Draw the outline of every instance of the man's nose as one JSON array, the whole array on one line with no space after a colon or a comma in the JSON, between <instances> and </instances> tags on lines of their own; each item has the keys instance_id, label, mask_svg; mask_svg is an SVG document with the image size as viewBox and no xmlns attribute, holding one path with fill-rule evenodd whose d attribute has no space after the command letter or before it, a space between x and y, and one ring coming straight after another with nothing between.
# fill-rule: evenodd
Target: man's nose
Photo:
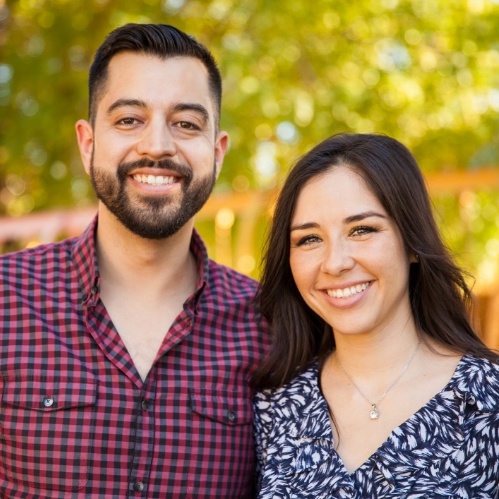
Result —
<instances>
[{"instance_id":1,"label":"man's nose","mask_svg":"<svg viewBox=\"0 0 499 499\"><path fill-rule=\"evenodd\" d=\"M174 156L176 152L175 138L169 125L164 119L154 118L145 128L139 139L137 146L138 153L142 156L147 156L155 159L159 159L166 157Z\"/></svg>"}]
</instances>

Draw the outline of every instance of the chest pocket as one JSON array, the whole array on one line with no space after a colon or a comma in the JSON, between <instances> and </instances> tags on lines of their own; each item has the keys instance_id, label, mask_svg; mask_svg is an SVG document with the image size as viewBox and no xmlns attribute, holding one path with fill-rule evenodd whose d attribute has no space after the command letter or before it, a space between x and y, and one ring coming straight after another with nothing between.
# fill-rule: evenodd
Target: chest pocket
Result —
<instances>
[{"instance_id":1,"label":"chest pocket","mask_svg":"<svg viewBox=\"0 0 499 499\"><path fill-rule=\"evenodd\" d=\"M51 376L31 374L24 373L4 374L0 380L1 393L0 416L1 450L0 473L7 481L41 489L68 491L81 489L88 481L88 466L94 431L94 410L97 394L97 383L93 377L86 373L68 374Z\"/></svg>"},{"instance_id":2,"label":"chest pocket","mask_svg":"<svg viewBox=\"0 0 499 499\"><path fill-rule=\"evenodd\" d=\"M201 467L199 462L192 465L192 469L196 471L197 476L193 477L193 485L185 496L187 499L201 497L215 497L213 476L224 480L225 494L217 493L216 498L231 499L252 497L255 457L252 428L252 420L253 414L251 397L235 392L222 390L218 391L207 390L202 392L193 392L189 393L191 409L191 424L190 435L192 448L198 449L199 454L207 457Z\"/></svg>"},{"instance_id":3,"label":"chest pocket","mask_svg":"<svg viewBox=\"0 0 499 499\"><path fill-rule=\"evenodd\" d=\"M194 413L205 418L231 426L236 425L245 425L252 422L252 404L250 399L233 394L220 392L210 393L204 393L202 394L193 392L190 394L191 402L191 407Z\"/></svg>"}]
</instances>

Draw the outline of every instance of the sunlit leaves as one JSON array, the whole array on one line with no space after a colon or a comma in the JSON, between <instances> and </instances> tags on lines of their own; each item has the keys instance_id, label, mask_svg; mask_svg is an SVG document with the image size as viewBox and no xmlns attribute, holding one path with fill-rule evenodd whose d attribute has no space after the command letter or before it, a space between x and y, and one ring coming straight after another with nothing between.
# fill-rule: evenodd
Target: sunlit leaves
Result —
<instances>
[{"instance_id":1,"label":"sunlit leaves","mask_svg":"<svg viewBox=\"0 0 499 499\"><path fill-rule=\"evenodd\" d=\"M230 132L231 145L217 188L239 191L279 184L292 162L311 146L330 134L342 131L381 132L395 136L412 149L426 172L499 164L499 39L499 1L491 0L293 0L282 2L259 0L17 0L5 3L0 0L0 213L16 214L56 206L76 206L94 200L75 147L74 122L87 114L86 75L94 51L111 29L125 22L160 22L173 24L195 36L215 53L224 77L223 127ZM463 209L458 200L448 203L436 199L449 227L455 224L456 231L448 235L456 250L463 248L468 255L484 253L488 241L497 239L497 212L470 220L465 236L458 221ZM490 193L477 193L473 201L481 210L486 208L482 199ZM23 191L8 188L13 178L21 179ZM469 257L475 267L478 259Z\"/></svg>"}]
</instances>

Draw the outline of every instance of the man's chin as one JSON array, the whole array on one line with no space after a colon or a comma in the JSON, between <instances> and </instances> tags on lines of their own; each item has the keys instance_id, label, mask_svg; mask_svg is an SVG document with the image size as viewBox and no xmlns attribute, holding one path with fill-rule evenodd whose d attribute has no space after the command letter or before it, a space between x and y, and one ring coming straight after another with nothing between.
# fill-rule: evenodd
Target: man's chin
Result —
<instances>
[{"instance_id":1,"label":"man's chin","mask_svg":"<svg viewBox=\"0 0 499 499\"><path fill-rule=\"evenodd\" d=\"M126 217L118 217L121 223L130 231L136 235L145 239L158 240L170 237L177 233L180 229L188 221L178 219L178 217L165 216L161 217L159 213L148 213L145 217L143 213L140 218Z\"/></svg>"},{"instance_id":2,"label":"man's chin","mask_svg":"<svg viewBox=\"0 0 499 499\"><path fill-rule=\"evenodd\" d=\"M140 237L144 239L155 240L167 239L175 234L180 230L181 226L179 227L165 226L159 227L153 226L155 227L146 226L128 225L122 222L129 231Z\"/></svg>"}]
</instances>

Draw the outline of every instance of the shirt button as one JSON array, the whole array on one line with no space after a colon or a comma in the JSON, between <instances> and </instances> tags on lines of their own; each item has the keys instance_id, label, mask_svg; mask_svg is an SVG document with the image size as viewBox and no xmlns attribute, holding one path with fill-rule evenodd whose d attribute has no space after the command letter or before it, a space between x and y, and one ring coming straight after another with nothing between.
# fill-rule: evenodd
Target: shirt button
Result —
<instances>
[{"instance_id":1,"label":"shirt button","mask_svg":"<svg viewBox=\"0 0 499 499\"><path fill-rule=\"evenodd\" d=\"M54 403L54 399L51 397L45 397L43 400L43 405L46 407L51 407Z\"/></svg>"},{"instance_id":2,"label":"shirt button","mask_svg":"<svg viewBox=\"0 0 499 499\"><path fill-rule=\"evenodd\" d=\"M138 481L136 482L135 482L133 487L135 491L136 491L140 492L144 490L145 487L143 482Z\"/></svg>"},{"instance_id":3,"label":"shirt button","mask_svg":"<svg viewBox=\"0 0 499 499\"><path fill-rule=\"evenodd\" d=\"M236 418L236 416L234 412L232 411L228 411L227 414L227 419L228 417L229 421L234 422Z\"/></svg>"},{"instance_id":4,"label":"shirt button","mask_svg":"<svg viewBox=\"0 0 499 499\"><path fill-rule=\"evenodd\" d=\"M145 400L144 399L141 403L141 406L144 411L146 411L150 408L150 404L149 401Z\"/></svg>"}]
</instances>

